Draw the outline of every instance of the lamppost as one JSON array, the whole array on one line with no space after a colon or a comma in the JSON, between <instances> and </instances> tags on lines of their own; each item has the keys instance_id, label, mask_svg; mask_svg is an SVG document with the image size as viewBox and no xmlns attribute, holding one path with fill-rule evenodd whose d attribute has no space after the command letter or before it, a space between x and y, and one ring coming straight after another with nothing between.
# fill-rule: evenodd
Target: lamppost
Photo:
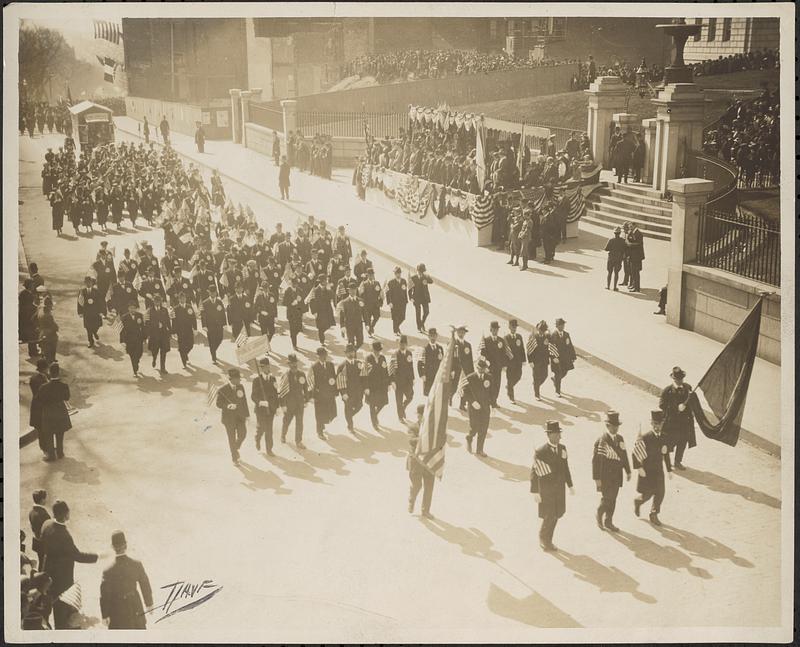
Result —
<instances>
[{"instance_id":1,"label":"lamppost","mask_svg":"<svg viewBox=\"0 0 800 647\"><path fill-rule=\"evenodd\" d=\"M648 78L648 71L645 60L643 58L635 73L635 84L629 87L625 99L625 111L627 114L629 107L629 102L634 93L637 93L640 98L644 98L646 96L655 97L660 88L651 84Z\"/></svg>"}]
</instances>

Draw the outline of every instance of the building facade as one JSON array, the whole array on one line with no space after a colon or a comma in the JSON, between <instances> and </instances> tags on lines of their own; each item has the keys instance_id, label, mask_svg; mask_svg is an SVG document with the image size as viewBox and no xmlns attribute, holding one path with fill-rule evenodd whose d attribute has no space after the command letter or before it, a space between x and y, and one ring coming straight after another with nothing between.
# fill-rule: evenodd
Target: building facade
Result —
<instances>
[{"instance_id":1,"label":"building facade","mask_svg":"<svg viewBox=\"0 0 800 647\"><path fill-rule=\"evenodd\" d=\"M687 22L702 25L701 33L687 40L684 52L684 60L688 63L694 63L706 60L759 51L765 49L778 49L780 35L778 18L731 17L729 18L688 18Z\"/></svg>"}]
</instances>

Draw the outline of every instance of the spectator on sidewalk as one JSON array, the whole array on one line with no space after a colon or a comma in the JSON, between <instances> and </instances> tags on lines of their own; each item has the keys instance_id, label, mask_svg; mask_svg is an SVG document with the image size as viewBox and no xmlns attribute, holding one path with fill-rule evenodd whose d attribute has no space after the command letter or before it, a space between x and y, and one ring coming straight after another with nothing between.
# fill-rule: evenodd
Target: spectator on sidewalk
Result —
<instances>
[{"instance_id":1,"label":"spectator on sidewalk","mask_svg":"<svg viewBox=\"0 0 800 647\"><path fill-rule=\"evenodd\" d=\"M100 606L102 618L108 629L130 629L137 630L146 628L145 609L153 606L153 597L149 579L141 562L126 555L127 543L123 531L116 531L112 534L111 543L116 556L113 564L104 570L100 587ZM144 606L141 602L144 597Z\"/></svg>"},{"instance_id":2,"label":"spectator on sidewalk","mask_svg":"<svg viewBox=\"0 0 800 647\"><path fill-rule=\"evenodd\" d=\"M165 115L163 115L159 127L162 136L163 142L165 146L169 144L170 127Z\"/></svg>"},{"instance_id":3,"label":"spectator on sidewalk","mask_svg":"<svg viewBox=\"0 0 800 647\"><path fill-rule=\"evenodd\" d=\"M142 124L140 125L140 129L144 136L145 143L149 145L150 141L150 126L148 120L144 115Z\"/></svg>"},{"instance_id":4,"label":"spectator on sidewalk","mask_svg":"<svg viewBox=\"0 0 800 647\"><path fill-rule=\"evenodd\" d=\"M18 304L19 306L19 340L23 343L27 343L28 349L28 357L33 358L39 355L37 342L38 338L38 331L35 326L36 322L34 318L36 313L36 308L35 303L36 297L34 283L31 278L26 278L23 282L23 289L19 294Z\"/></svg>"},{"instance_id":5,"label":"spectator on sidewalk","mask_svg":"<svg viewBox=\"0 0 800 647\"><path fill-rule=\"evenodd\" d=\"M643 238L643 235L638 228L638 223L632 222L626 241L630 272L629 283L628 289L632 292L640 292L640 275L642 268L642 263L645 258Z\"/></svg>"},{"instance_id":6,"label":"spectator on sidewalk","mask_svg":"<svg viewBox=\"0 0 800 647\"><path fill-rule=\"evenodd\" d=\"M280 165L278 182L282 200L289 200L290 172L291 168L287 160L286 156L282 156Z\"/></svg>"},{"instance_id":7,"label":"spectator on sidewalk","mask_svg":"<svg viewBox=\"0 0 800 647\"><path fill-rule=\"evenodd\" d=\"M31 545L32 550L37 554L37 569L42 570L45 559L45 554L41 539L41 532L44 523L52 517L44 506L47 496L47 492L41 488L34 491L32 496L34 504L29 514L29 521L33 535Z\"/></svg>"},{"instance_id":8,"label":"spectator on sidewalk","mask_svg":"<svg viewBox=\"0 0 800 647\"><path fill-rule=\"evenodd\" d=\"M606 290L610 289L611 279L613 273L613 291L618 291L617 283L619 274L627 249L626 241L621 238L621 230L619 226L614 229L614 236L606 242L605 250L608 254L607 263L607 279Z\"/></svg>"},{"instance_id":9,"label":"spectator on sidewalk","mask_svg":"<svg viewBox=\"0 0 800 647\"><path fill-rule=\"evenodd\" d=\"M199 153L204 153L204 149L205 139L206 135L201 122L196 122L195 142Z\"/></svg>"},{"instance_id":10,"label":"spectator on sidewalk","mask_svg":"<svg viewBox=\"0 0 800 647\"><path fill-rule=\"evenodd\" d=\"M63 438L65 433L72 427L67 405L70 398L70 391L69 386L61 381L59 364L55 363L49 366L49 381L43 384L37 392L38 404L40 408L40 431L43 437L44 461L50 462L64 457L64 447Z\"/></svg>"},{"instance_id":11,"label":"spectator on sidewalk","mask_svg":"<svg viewBox=\"0 0 800 647\"><path fill-rule=\"evenodd\" d=\"M42 385L49 381L48 374L49 363L45 358L39 358L36 364L36 371L29 381L29 385L32 393L32 397L30 406L29 423L32 428L36 431L39 446L43 453L47 453L41 428L41 406L40 401L37 396Z\"/></svg>"},{"instance_id":12,"label":"spectator on sidewalk","mask_svg":"<svg viewBox=\"0 0 800 647\"><path fill-rule=\"evenodd\" d=\"M273 129L272 136L272 155L275 166L279 166L281 157L281 143L277 132Z\"/></svg>"}]
</instances>

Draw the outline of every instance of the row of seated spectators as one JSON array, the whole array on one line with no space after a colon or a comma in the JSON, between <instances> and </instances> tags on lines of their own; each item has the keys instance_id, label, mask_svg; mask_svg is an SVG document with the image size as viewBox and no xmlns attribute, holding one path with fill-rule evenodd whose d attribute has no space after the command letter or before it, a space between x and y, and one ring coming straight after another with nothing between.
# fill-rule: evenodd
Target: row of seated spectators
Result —
<instances>
[{"instance_id":1,"label":"row of seated spectators","mask_svg":"<svg viewBox=\"0 0 800 647\"><path fill-rule=\"evenodd\" d=\"M703 147L705 152L714 154L736 166L739 171L739 187L749 188L777 186L779 180L780 154L780 105L778 90L766 90L755 100L735 100L715 126L705 133Z\"/></svg>"},{"instance_id":2,"label":"row of seated spectators","mask_svg":"<svg viewBox=\"0 0 800 647\"><path fill-rule=\"evenodd\" d=\"M695 76L703 76L724 74L750 70L760 70L779 69L779 51L772 49L763 49L744 54L740 53L714 59L707 60L690 65Z\"/></svg>"}]
</instances>

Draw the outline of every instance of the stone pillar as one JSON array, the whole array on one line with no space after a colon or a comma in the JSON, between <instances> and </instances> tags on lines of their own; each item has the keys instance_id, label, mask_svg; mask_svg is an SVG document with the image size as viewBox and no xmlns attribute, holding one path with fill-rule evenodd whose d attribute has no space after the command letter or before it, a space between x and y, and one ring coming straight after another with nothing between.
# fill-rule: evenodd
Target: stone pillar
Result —
<instances>
[{"instance_id":1,"label":"stone pillar","mask_svg":"<svg viewBox=\"0 0 800 647\"><path fill-rule=\"evenodd\" d=\"M235 143L241 143L242 139L241 108L241 89L230 89L229 92L231 99L231 118L232 140Z\"/></svg>"},{"instance_id":2,"label":"stone pillar","mask_svg":"<svg viewBox=\"0 0 800 647\"><path fill-rule=\"evenodd\" d=\"M254 93L252 90L242 90L240 94L241 100L241 143L247 148L247 135L246 124L250 121L249 116L249 104L253 97Z\"/></svg>"},{"instance_id":3,"label":"stone pillar","mask_svg":"<svg viewBox=\"0 0 800 647\"><path fill-rule=\"evenodd\" d=\"M652 183L656 133L657 123L655 118L641 120L642 127L641 134L645 147L645 160L643 169L642 180L643 183Z\"/></svg>"},{"instance_id":4,"label":"stone pillar","mask_svg":"<svg viewBox=\"0 0 800 647\"><path fill-rule=\"evenodd\" d=\"M640 120L637 114L625 113L615 113L611 116L615 126L620 127L622 133L635 132L639 132Z\"/></svg>"},{"instance_id":5,"label":"stone pillar","mask_svg":"<svg viewBox=\"0 0 800 647\"><path fill-rule=\"evenodd\" d=\"M670 245L670 256L668 270L668 294L666 310L667 323L681 328L681 319L683 295L683 264L696 260L699 227L698 219L701 211L714 189L714 182L697 178L671 179L667 184L667 188L673 195L672 212L672 227Z\"/></svg>"},{"instance_id":6,"label":"stone pillar","mask_svg":"<svg viewBox=\"0 0 800 647\"><path fill-rule=\"evenodd\" d=\"M610 155L608 150L610 135L610 128L615 112L623 112L628 88L618 77L610 76L603 76L597 78L585 92L588 96L588 110L587 133L591 142L594 160L604 168L609 168L609 159Z\"/></svg>"},{"instance_id":7,"label":"stone pillar","mask_svg":"<svg viewBox=\"0 0 800 647\"><path fill-rule=\"evenodd\" d=\"M704 92L694 83L677 83L667 85L652 102L657 106L655 146L652 187L663 194L667 189L667 183L674 178L680 178L688 164L690 151L701 151L704 120Z\"/></svg>"},{"instance_id":8,"label":"stone pillar","mask_svg":"<svg viewBox=\"0 0 800 647\"><path fill-rule=\"evenodd\" d=\"M293 99L286 99L280 101L283 112L283 128L284 136L288 137L289 132L297 130L297 101Z\"/></svg>"}]
</instances>

